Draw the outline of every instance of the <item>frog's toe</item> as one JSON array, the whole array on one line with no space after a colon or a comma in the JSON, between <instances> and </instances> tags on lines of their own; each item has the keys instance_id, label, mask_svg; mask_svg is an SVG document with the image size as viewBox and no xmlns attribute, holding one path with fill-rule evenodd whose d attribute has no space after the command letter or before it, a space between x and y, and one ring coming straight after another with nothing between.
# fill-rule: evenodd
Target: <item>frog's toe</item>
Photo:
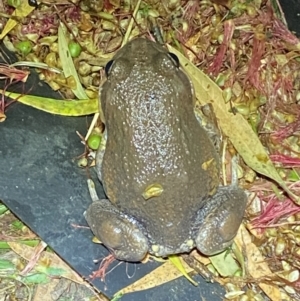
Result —
<instances>
[{"instance_id":1,"label":"frog's toe","mask_svg":"<svg viewBox=\"0 0 300 301\"><path fill-rule=\"evenodd\" d=\"M103 204L108 200L101 200L92 203L89 207L85 214L85 217L93 233L107 248L111 250L117 259L122 260L135 262L140 261L145 257L148 251L148 241L145 236L132 220L128 219L115 209L116 210L105 210Z\"/></svg>"}]
</instances>

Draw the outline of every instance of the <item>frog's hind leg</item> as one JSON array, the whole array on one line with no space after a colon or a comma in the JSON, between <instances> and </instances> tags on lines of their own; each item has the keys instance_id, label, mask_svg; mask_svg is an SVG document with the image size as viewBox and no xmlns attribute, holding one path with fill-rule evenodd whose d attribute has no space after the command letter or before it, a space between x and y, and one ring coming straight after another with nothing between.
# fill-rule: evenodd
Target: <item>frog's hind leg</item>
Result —
<instances>
[{"instance_id":1,"label":"frog's hind leg","mask_svg":"<svg viewBox=\"0 0 300 301\"><path fill-rule=\"evenodd\" d=\"M146 255L148 251L148 240L137 226L137 223L131 218L121 212L111 204L109 200L105 199L101 199L92 203L84 214L87 221L93 233L108 249L112 251L115 257L120 260L130 261L134 262L141 261Z\"/></svg>"},{"instance_id":2,"label":"frog's hind leg","mask_svg":"<svg viewBox=\"0 0 300 301\"><path fill-rule=\"evenodd\" d=\"M198 213L194 229L196 232L196 239L195 240L197 248L200 252L206 255L214 255L224 250L231 245L240 225L242 221L246 206L247 200L245 192L236 186L225 186L219 188L216 194L210 198L206 204Z\"/></svg>"}]
</instances>

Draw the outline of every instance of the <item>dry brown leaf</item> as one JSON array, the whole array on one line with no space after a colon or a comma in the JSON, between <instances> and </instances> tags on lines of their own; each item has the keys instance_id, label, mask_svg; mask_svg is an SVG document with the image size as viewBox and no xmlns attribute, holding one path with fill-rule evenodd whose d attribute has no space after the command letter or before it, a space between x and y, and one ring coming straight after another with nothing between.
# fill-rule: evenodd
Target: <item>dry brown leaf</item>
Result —
<instances>
[{"instance_id":1,"label":"dry brown leaf","mask_svg":"<svg viewBox=\"0 0 300 301\"><path fill-rule=\"evenodd\" d=\"M263 279L275 277L275 276L269 268L264 258L259 250L253 242L249 233L242 224L237 235L235 241L239 248L244 251L247 259L245 261L247 265L247 269L251 276L255 279L261 280ZM281 301L281 296L279 288L275 285L267 284L263 282L259 282L258 284L265 293L271 300L276 301Z\"/></svg>"},{"instance_id":2,"label":"dry brown leaf","mask_svg":"<svg viewBox=\"0 0 300 301\"><path fill-rule=\"evenodd\" d=\"M42 253L45 249L47 246L47 244L42 241L34 248L34 249L33 253L30 259L25 267L20 273L21 276L25 275L32 270L40 258Z\"/></svg>"},{"instance_id":3,"label":"dry brown leaf","mask_svg":"<svg viewBox=\"0 0 300 301\"><path fill-rule=\"evenodd\" d=\"M45 251L40 257L37 263L37 264L44 265L46 261L51 267L64 270L64 273L60 276L75 282L79 284L85 284L85 281L54 253L52 253ZM8 242L8 244L12 250L20 256L28 261L30 261L32 257L35 253L35 248L20 243L14 242Z\"/></svg>"},{"instance_id":4,"label":"dry brown leaf","mask_svg":"<svg viewBox=\"0 0 300 301\"><path fill-rule=\"evenodd\" d=\"M51 295L52 292L58 284L60 280L61 279L52 279L49 283L45 284L41 284L37 285L37 286L33 299L33 301L38 301L42 300L45 301L53 301L53 299Z\"/></svg>"},{"instance_id":5,"label":"dry brown leaf","mask_svg":"<svg viewBox=\"0 0 300 301\"><path fill-rule=\"evenodd\" d=\"M6 119L6 115L4 113L0 112L0 122L4 122Z\"/></svg>"},{"instance_id":6,"label":"dry brown leaf","mask_svg":"<svg viewBox=\"0 0 300 301\"><path fill-rule=\"evenodd\" d=\"M124 294L149 289L158 286L176 279L184 275L168 260L163 264L145 276L138 280L134 283L120 290L116 295L120 294ZM183 260L182 264L187 273L189 273L193 271Z\"/></svg>"},{"instance_id":7,"label":"dry brown leaf","mask_svg":"<svg viewBox=\"0 0 300 301\"><path fill-rule=\"evenodd\" d=\"M197 250L193 250L190 255L194 257L196 260L204 265L207 265L211 263L210 259L209 258L209 257L201 255Z\"/></svg>"},{"instance_id":8,"label":"dry brown leaf","mask_svg":"<svg viewBox=\"0 0 300 301\"><path fill-rule=\"evenodd\" d=\"M265 149L259 139L243 116L238 113L234 114L230 113L230 105L225 103L223 96L222 90L207 76L178 51L172 47L168 45L169 51L177 55L184 69L187 73L192 81L194 86L196 96L201 105L211 103L220 126L226 136L228 136L234 146L246 163L246 164L259 173L264 175L274 180L298 203L300 203L300 198L291 192L276 170Z\"/></svg>"}]
</instances>

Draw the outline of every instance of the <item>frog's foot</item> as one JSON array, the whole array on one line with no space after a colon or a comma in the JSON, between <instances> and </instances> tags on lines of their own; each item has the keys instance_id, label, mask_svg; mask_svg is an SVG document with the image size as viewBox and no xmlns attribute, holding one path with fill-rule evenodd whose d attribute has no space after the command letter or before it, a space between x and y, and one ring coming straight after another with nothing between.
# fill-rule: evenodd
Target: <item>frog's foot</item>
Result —
<instances>
[{"instance_id":1,"label":"frog's foot","mask_svg":"<svg viewBox=\"0 0 300 301\"><path fill-rule=\"evenodd\" d=\"M93 233L107 248L111 250L115 257L120 260L131 261L133 262L140 261L145 257L148 251L148 240L137 226L136 222L131 218L119 211L106 199L102 199L92 203L84 214L87 221Z\"/></svg>"},{"instance_id":2,"label":"frog's foot","mask_svg":"<svg viewBox=\"0 0 300 301\"><path fill-rule=\"evenodd\" d=\"M178 254L183 253L188 253L195 247L194 242L192 239L188 239L177 248L170 247L156 244L151 245L151 248L149 248L149 253L157 257L166 257L170 255Z\"/></svg>"},{"instance_id":3,"label":"frog's foot","mask_svg":"<svg viewBox=\"0 0 300 301\"><path fill-rule=\"evenodd\" d=\"M246 193L241 189L235 186L227 186L225 187L219 187L218 191L198 213L196 224L197 231L195 240L197 248L200 252L206 255L214 255L224 250L231 245L240 225L242 221L247 201Z\"/></svg>"}]
</instances>

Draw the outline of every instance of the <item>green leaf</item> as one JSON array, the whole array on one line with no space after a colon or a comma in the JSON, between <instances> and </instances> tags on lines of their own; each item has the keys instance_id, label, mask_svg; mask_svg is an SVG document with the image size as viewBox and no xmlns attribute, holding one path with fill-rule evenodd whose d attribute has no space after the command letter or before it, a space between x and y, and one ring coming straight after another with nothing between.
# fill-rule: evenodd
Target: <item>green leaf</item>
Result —
<instances>
[{"instance_id":1,"label":"green leaf","mask_svg":"<svg viewBox=\"0 0 300 301\"><path fill-rule=\"evenodd\" d=\"M198 283L191 278L187 273L185 269L182 264L181 260L183 260L177 255L170 255L168 257L173 264L183 275L184 276L195 286L198 286Z\"/></svg>"},{"instance_id":2,"label":"green leaf","mask_svg":"<svg viewBox=\"0 0 300 301\"><path fill-rule=\"evenodd\" d=\"M8 211L8 209L5 205L1 204L0 205L0 215L1 215Z\"/></svg>"},{"instance_id":3,"label":"green leaf","mask_svg":"<svg viewBox=\"0 0 300 301\"><path fill-rule=\"evenodd\" d=\"M0 270L10 270L15 269L15 266L11 261L3 259L0 259Z\"/></svg>"},{"instance_id":4,"label":"green leaf","mask_svg":"<svg viewBox=\"0 0 300 301\"><path fill-rule=\"evenodd\" d=\"M118 293L114 295L113 299L110 300L112 301L117 301L121 299L123 295L122 293Z\"/></svg>"},{"instance_id":5,"label":"green leaf","mask_svg":"<svg viewBox=\"0 0 300 301\"><path fill-rule=\"evenodd\" d=\"M289 172L288 176L288 180L294 182L300 181L299 180L300 178L298 172L294 169L293 169Z\"/></svg>"},{"instance_id":6,"label":"green leaf","mask_svg":"<svg viewBox=\"0 0 300 301\"><path fill-rule=\"evenodd\" d=\"M0 89L0 93L4 94L6 96L16 100L24 104L49 113L67 116L83 116L93 114L98 112L98 99L93 99L71 100L60 100L49 98L42 97L31 95L26 95L5 91Z\"/></svg>"},{"instance_id":7,"label":"green leaf","mask_svg":"<svg viewBox=\"0 0 300 301\"><path fill-rule=\"evenodd\" d=\"M33 247L37 246L39 244L40 240L17 240L19 241L15 241L17 242L21 244L22 244ZM0 249L11 249L11 248L7 242L8 241L0 241Z\"/></svg>"},{"instance_id":8,"label":"green leaf","mask_svg":"<svg viewBox=\"0 0 300 301\"><path fill-rule=\"evenodd\" d=\"M40 273L35 273L37 274L32 274L25 277L23 277L22 281L27 284L46 284L50 282L50 280L48 276L44 274Z\"/></svg>"},{"instance_id":9,"label":"green leaf","mask_svg":"<svg viewBox=\"0 0 300 301\"><path fill-rule=\"evenodd\" d=\"M18 230L22 230L23 227L26 227L21 221L17 220L13 222L12 221L12 226Z\"/></svg>"},{"instance_id":10,"label":"green leaf","mask_svg":"<svg viewBox=\"0 0 300 301\"><path fill-rule=\"evenodd\" d=\"M241 270L243 277L246 273L246 267L244 257L244 255L238 247L236 243L235 242L233 243L231 248L234 254L237 261L241 267L242 270Z\"/></svg>"},{"instance_id":11,"label":"green leaf","mask_svg":"<svg viewBox=\"0 0 300 301\"><path fill-rule=\"evenodd\" d=\"M213 265L220 275L224 277L233 276L240 268L235 261L232 256L228 251L229 250L225 250L225 251L219 254L212 256L209 257Z\"/></svg>"},{"instance_id":12,"label":"green leaf","mask_svg":"<svg viewBox=\"0 0 300 301\"><path fill-rule=\"evenodd\" d=\"M50 276L62 276L68 272L61 268L50 267L52 266L37 265L35 268L36 271L43 273Z\"/></svg>"},{"instance_id":13,"label":"green leaf","mask_svg":"<svg viewBox=\"0 0 300 301\"><path fill-rule=\"evenodd\" d=\"M67 40L64 33L63 26L61 23L58 30L58 41L59 55L63 70L66 78L73 76L74 79L76 83L76 89L72 89L73 93L75 94L78 99L88 99L88 97L85 92L82 86L80 81L70 53Z\"/></svg>"}]
</instances>

